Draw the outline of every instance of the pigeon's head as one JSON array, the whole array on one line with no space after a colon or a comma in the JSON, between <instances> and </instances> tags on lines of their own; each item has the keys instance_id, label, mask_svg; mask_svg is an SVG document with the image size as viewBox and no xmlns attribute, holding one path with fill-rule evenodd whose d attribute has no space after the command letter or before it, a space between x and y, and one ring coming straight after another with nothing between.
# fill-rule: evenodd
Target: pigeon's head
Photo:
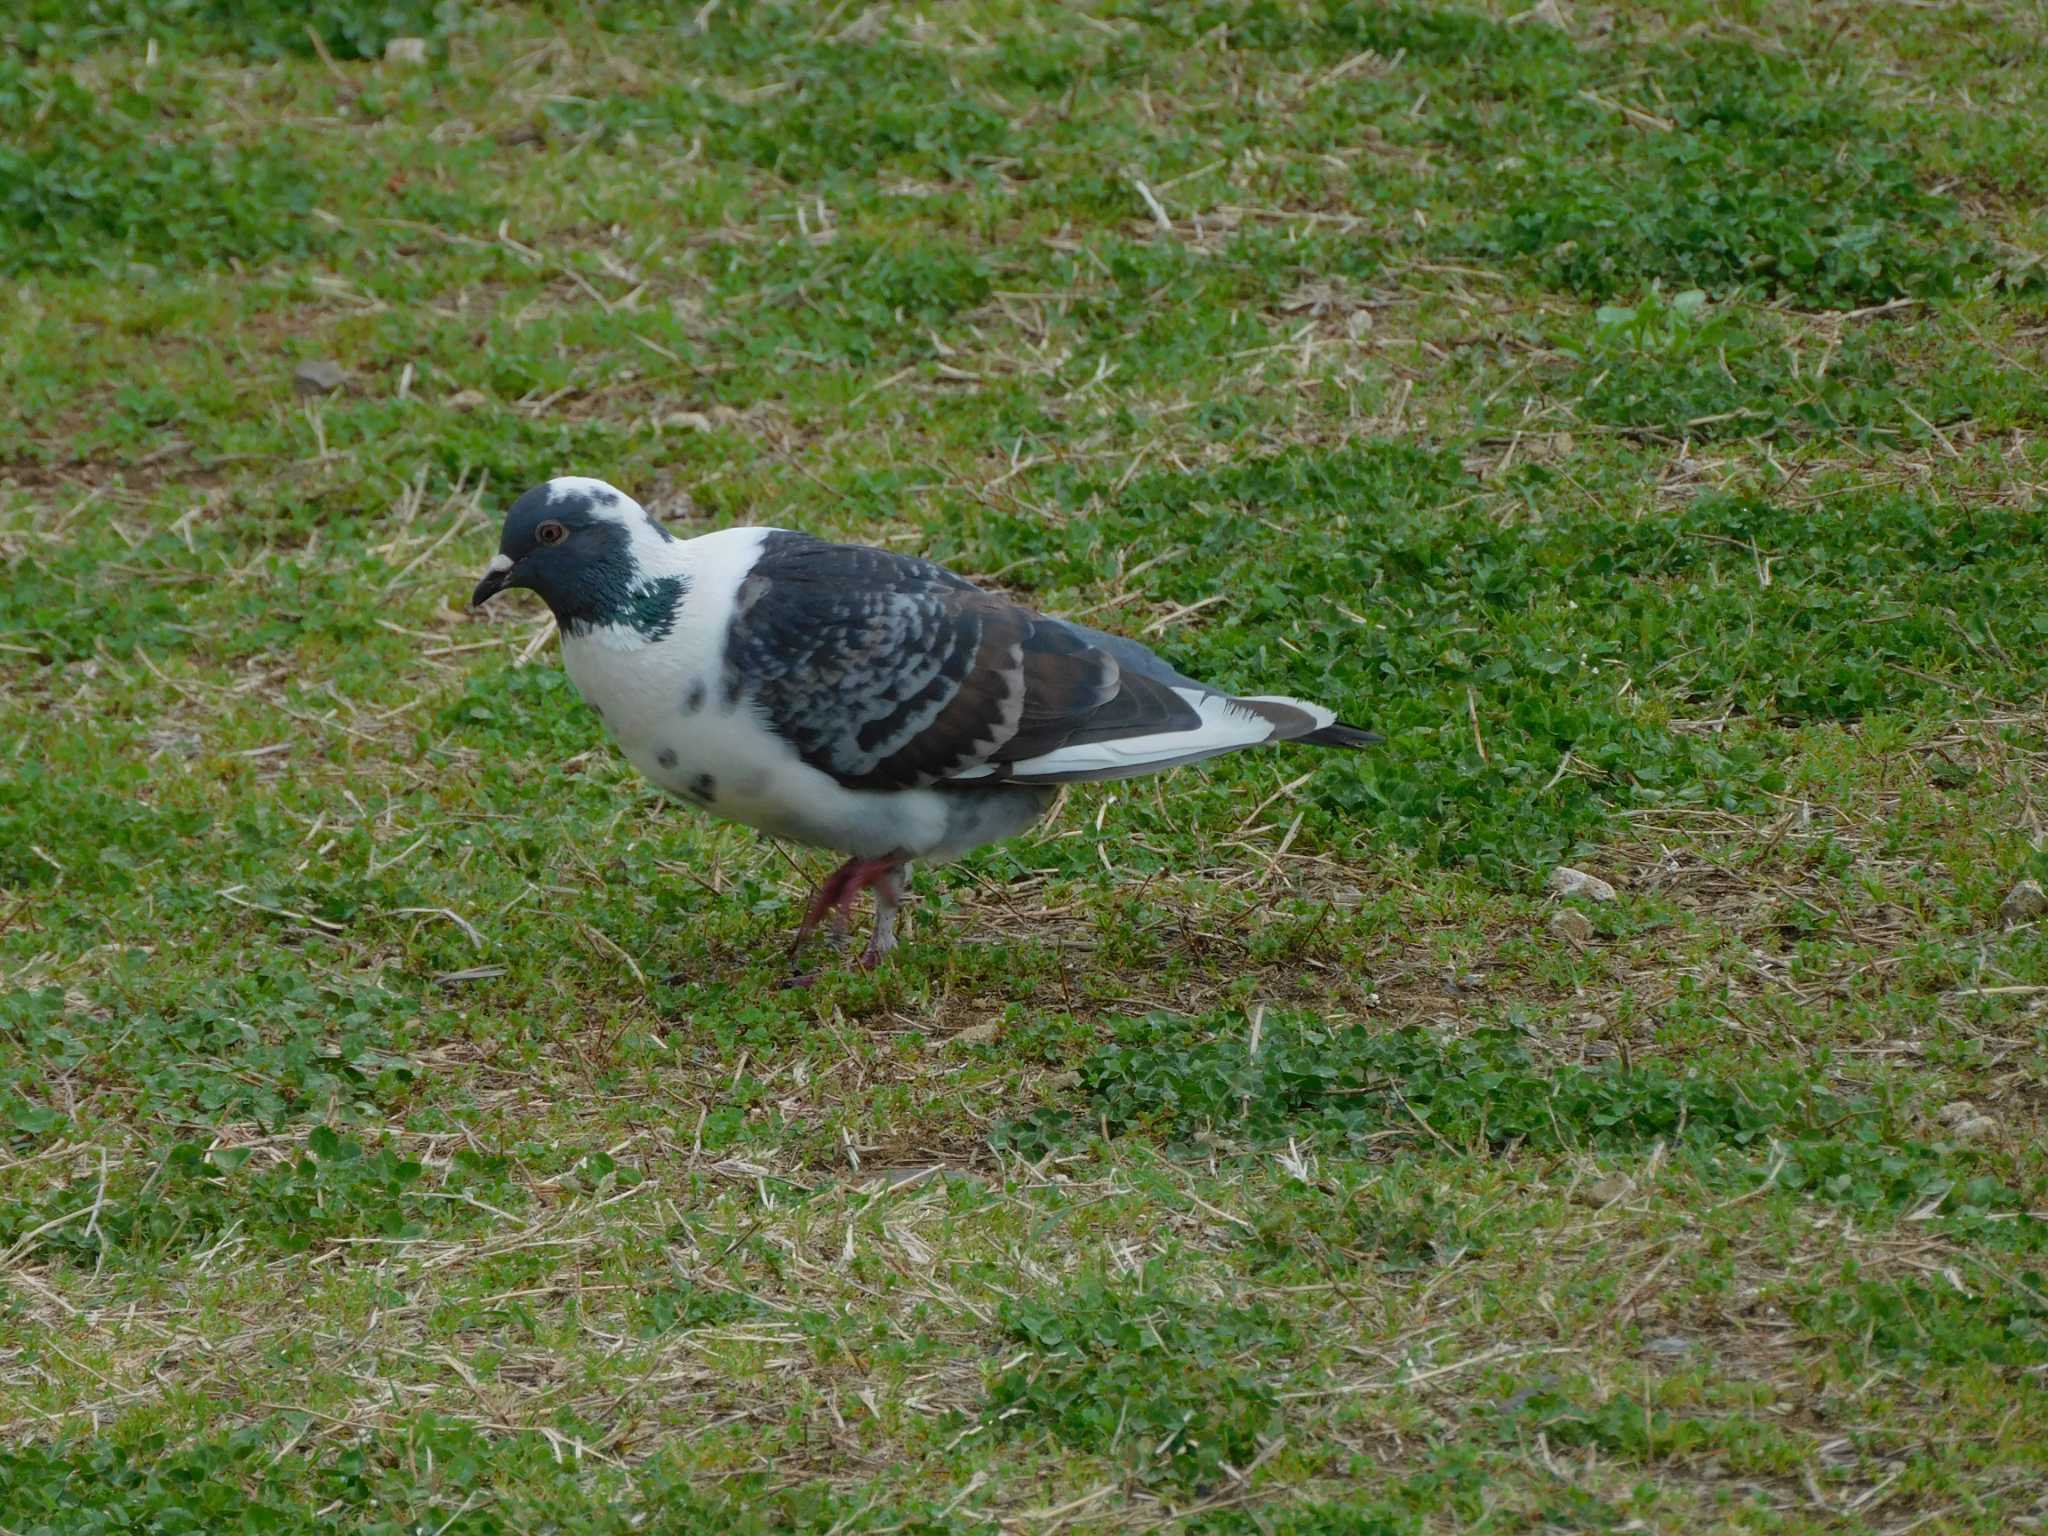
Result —
<instances>
[{"instance_id":1,"label":"pigeon's head","mask_svg":"<svg viewBox=\"0 0 2048 1536\"><path fill-rule=\"evenodd\" d=\"M646 583L648 563L672 536L634 500L602 480L560 476L524 493L507 511L498 551L472 594L471 607L479 606L507 587L532 589L545 601L563 628L614 623Z\"/></svg>"}]
</instances>

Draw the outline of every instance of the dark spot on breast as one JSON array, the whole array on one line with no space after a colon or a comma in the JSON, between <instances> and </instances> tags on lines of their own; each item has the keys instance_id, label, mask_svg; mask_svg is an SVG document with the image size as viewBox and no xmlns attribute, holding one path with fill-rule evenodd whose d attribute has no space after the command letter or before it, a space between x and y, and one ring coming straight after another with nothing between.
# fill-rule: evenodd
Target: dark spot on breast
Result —
<instances>
[{"instance_id":1,"label":"dark spot on breast","mask_svg":"<svg viewBox=\"0 0 2048 1536\"><path fill-rule=\"evenodd\" d=\"M704 706L706 695L706 686L701 678L692 681L686 693L683 703L683 709L686 714L694 714Z\"/></svg>"},{"instance_id":2,"label":"dark spot on breast","mask_svg":"<svg viewBox=\"0 0 2048 1536\"><path fill-rule=\"evenodd\" d=\"M658 765L664 769L673 769L677 763L677 756L674 750L669 748L663 748L658 751L656 758Z\"/></svg>"},{"instance_id":3,"label":"dark spot on breast","mask_svg":"<svg viewBox=\"0 0 2048 1536\"><path fill-rule=\"evenodd\" d=\"M700 804L711 805L715 799L716 782L713 775L707 772L697 774L685 791Z\"/></svg>"}]
</instances>

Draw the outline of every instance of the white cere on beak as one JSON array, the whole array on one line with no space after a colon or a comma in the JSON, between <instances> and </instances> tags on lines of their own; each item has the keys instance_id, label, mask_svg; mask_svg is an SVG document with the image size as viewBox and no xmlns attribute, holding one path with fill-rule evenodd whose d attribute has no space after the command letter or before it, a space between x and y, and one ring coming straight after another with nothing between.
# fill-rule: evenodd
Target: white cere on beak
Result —
<instances>
[{"instance_id":1,"label":"white cere on beak","mask_svg":"<svg viewBox=\"0 0 2048 1536\"><path fill-rule=\"evenodd\" d=\"M511 557L501 552L492 557L487 567L487 574L500 574L511 569L514 563Z\"/></svg>"}]
</instances>

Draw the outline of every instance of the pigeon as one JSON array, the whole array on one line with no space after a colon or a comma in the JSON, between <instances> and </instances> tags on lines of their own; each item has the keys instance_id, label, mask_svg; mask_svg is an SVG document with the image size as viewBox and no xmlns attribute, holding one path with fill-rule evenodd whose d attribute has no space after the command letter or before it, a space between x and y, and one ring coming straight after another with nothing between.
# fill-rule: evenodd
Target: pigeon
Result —
<instances>
[{"instance_id":1,"label":"pigeon","mask_svg":"<svg viewBox=\"0 0 2048 1536\"><path fill-rule=\"evenodd\" d=\"M754 525L679 538L628 495L598 479L559 476L522 494L506 513L499 548L470 599L473 609L509 587L533 590L555 615L566 673L636 769L665 793L773 836L847 855L817 889L798 927L792 960L827 916L843 935L860 895L874 892L876 921L858 966L871 969L891 950L912 862L941 863L1024 831L1048 812L1062 785L1142 776L1273 741L1358 749L1383 739L1310 702L1275 695L1233 696L1184 675L1138 642L1036 612L925 559Z\"/></svg>"}]
</instances>

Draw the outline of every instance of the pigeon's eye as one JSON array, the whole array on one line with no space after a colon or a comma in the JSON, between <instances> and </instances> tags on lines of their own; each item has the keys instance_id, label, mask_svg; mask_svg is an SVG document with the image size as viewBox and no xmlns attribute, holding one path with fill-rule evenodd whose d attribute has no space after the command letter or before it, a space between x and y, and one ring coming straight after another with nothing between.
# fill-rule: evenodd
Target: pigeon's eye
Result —
<instances>
[{"instance_id":1,"label":"pigeon's eye","mask_svg":"<svg viewBox=\"0 0 2048 1536\"><path fill-rule=\"evenodd\" d=\"M542 545L552 546L562 542L568 537L568 531L562 523L550 520L540 523L536 530L536 537Z\"/></svg>"}]
</instances>

